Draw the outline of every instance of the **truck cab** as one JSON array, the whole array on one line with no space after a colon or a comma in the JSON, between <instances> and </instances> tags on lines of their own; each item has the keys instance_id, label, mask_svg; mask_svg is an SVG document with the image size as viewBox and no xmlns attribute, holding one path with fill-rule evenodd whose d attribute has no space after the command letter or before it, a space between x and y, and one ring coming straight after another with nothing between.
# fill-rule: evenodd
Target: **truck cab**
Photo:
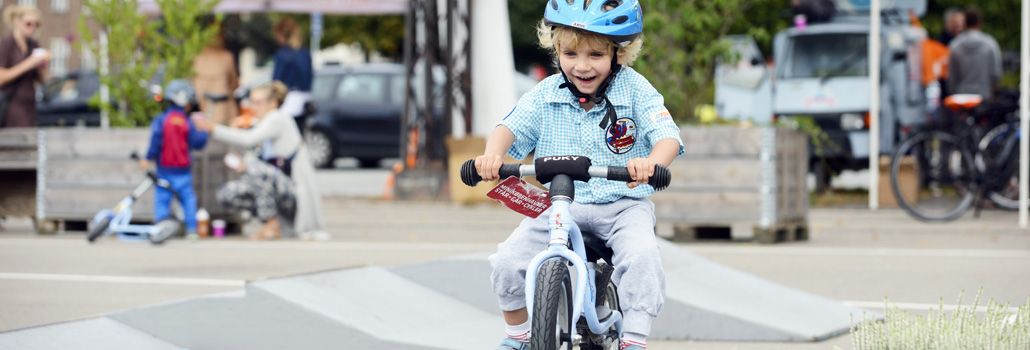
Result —
<instances>
[{"instance_id":1,"label":"truck cab","mask_svg":"<svg viewBox=\"0 0 1030 350\"><path fill-rule=\"evenodd\" d=\"M870 105L869 42L870 24L868 0L838 0L836 13L829 21L797 25L777 33L773 42L774 64L767 73L768 79L754 85L754 101L771 100L769 111L754 111L749 118L759 122L781 122L789 124L804 119L817 126L829 141L815 142L811 145L811 167L820 185L827 185L830 175L844 171L868 168ZM925 30L912 26L909 19L910 12L920 17L926 10L926 0L889 1L882 12L882 27L880 37L880 154L889 154L899 138L899 130L922 122L925 118L925 99L921 82L920 57L921 43L926 37ZM736 88L728 86L726 78L733 75L717 70L716 107L737 104L724 99ZM761 101L750 105L763 105ZM739 37L730 41L740 42Z\"/></svg>"}]
</instances>

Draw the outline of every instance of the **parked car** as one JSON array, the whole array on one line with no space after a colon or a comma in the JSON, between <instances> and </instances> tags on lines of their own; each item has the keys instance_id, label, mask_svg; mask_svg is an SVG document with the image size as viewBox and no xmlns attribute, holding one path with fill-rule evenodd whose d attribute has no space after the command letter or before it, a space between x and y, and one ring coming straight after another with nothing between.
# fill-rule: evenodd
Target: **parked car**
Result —
<instances>
[{"instance_id":1,"label":"parked car","mask_svg":"<svg viewBox=\"0 0 1030 350\"><path fill-rule=\"evenodd\" d=\"M99 90L99 79L95 72L87 71L74 71L65 76L53 78L44 85L41 96L37 101L37 124L42 127L83 125L88 126L100 126L100 110L89 105L89 101Z\"/></svg>"},{"instance_id":2,"label":"parked car","mask_svg":"<svg viewBox=\"0 0 1030 350\"><path fill-rule=\"evenodd\" d=\"M403 64L366 64L351 66L328 66L317 71L313 80L312 95L316 110L308 122L305 139L312 161L316 167L331 167L335 159L345 157L355 157L362 168L377 167L382 159L400 157L401 122L404 111L404 92L406 81ZM516 92L521 95L535 86L535 80L523 74L516 73ZM436 76L437 85L433 92L437 99L435 116L441 117L443 109L442 88L443 74L440 70ZM416 88L416 94L421 94L421 89Z\"/></svg>"}]
</instances>

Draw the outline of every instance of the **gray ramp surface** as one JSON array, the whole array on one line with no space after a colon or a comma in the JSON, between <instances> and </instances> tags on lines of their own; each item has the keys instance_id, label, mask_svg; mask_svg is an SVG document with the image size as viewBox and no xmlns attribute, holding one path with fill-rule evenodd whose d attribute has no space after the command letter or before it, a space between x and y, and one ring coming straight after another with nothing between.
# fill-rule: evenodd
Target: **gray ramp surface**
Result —
<instances>
[{"instance_id":1,"label":"gray ramp surface","mask_svg":"<svg viewBox=\"0 0 1030 350\"><path fill-rule=\"evenodd\" d=\"M438 348L416 346L386 341L341 324L328 317L308 310L256 288L248 287L244 297L216 296L198 298L186 301L155 306L116 314L111 317L133 327L178 345L182 348L198 350L208 349L375 349L421 350ZM123 348L128 350L133 347L112 347L107 349Z\"/></svg>"},{"instance_id":2,"label":"gray ramp surface","mask_svg":"<svg viewBox=\"0 0 1030 350\"><path fill-rule=\"evenodd\" d=\"M823 297L773 283L749 274L720 265L690 252L664 240L660 240L659 244L667 277L666 301L674 307L685 306L685 310L665 310L655 323L663 326L663 332L655 334L660 338L677 339L750 341L817 341L841 334L849 330L850 316L854 313L859 320L863 312Z\"/></svg>"},{"instance_id":3,"label":"gray ramp surface","mask_svg":"<svg viewBox=\"0 0 1030 350\"><path fill-rule=\"evenodd\" d=\"M662 313L654 324L651 336L655 339L721 341L814 341L828 338L848 331L851 312L861 319L861 312L829 299L773 283L743 272L717 264L665 240L659 240L660 247L667 279L666 302ZM490 267L485 254L448 259L392 269L395 273L423 286L464 301L481 310L498 316L496 297L489 285Z\"/></svg>"},{"instance_id":4,"label":"gray ramp surface","mask_svg":"<svg viewBox=\"0 0 1030 350\"><path fill-rule=\"evenodd\" d=\"M462 301L483 311L500 317L501 313L498 305L498 301L490 283L491 266L486 259L487 255L469 255L430 262L422 264L404 266L390 269L396 274L428 288L433 289L446 295L459 296Z\"/></svg>"},{"instance_id":5,"label":"gray ramp surface","mask_svg":"<svg viewBox=\"0 0 1030 350\"><path fill-rule=\"evenodd\" d=\"M7 350L48 350L67 349L98 350L121 349L158 350L173 350L181 348L121 323L107 318L96 318L86 320L63 323L27 329L4 333L0 333L0 349Z\"/></svg>"},{"instance_id":6,"label":"gray ramp surface","mask_svg":"<svg viewBox=\"0 0 1030 350\"><path fill-rule=\"evenodd\" d=\"M253 289L261 289L310 310L318 312L339 323L382 339L399 343L416 344L447 349L475 349L494 348L503 335L504 325L502 319L473 307L459 300L463 295L446 294L422 286L382 268L370 267L365 268L342 270L260 282L253 284Z\"/></svg>"}]
</instances>

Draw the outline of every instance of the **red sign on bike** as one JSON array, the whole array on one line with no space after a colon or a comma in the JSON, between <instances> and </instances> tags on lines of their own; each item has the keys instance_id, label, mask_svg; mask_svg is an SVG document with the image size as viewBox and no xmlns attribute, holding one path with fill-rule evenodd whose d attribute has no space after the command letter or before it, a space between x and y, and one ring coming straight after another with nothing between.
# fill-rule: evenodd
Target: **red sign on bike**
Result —
<instances>
[{"instance_id":1,"label":"red sign on bike","mask_svg":"<svg viewBox=\"0 0 1030 350\"><path fill-rule=\"evenodd\" d=\"M502 203L509 208L531 218L536 218L550 207L551 203L547 192L517 177L510 177L502 181L487 194L488 197L496 200Z\"/></svg>"}]
</instances>

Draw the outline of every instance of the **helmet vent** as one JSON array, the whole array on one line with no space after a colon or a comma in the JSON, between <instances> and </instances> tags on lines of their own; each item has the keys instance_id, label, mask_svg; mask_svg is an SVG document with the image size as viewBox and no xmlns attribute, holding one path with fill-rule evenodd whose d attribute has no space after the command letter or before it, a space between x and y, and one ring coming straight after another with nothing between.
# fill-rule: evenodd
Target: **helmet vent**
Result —
<instances>
[{"instance_id":1,"label":"helmet vent","mask_svg":"<svg viewBox=\"0 0 1030 350\"><path fill-rule=\"evenodd\" d=\"M605 12L613 10L618 7L622 4L622 1L616 0L607 0L602 7L602 10Z\"/></svg>"},{"instance_id":2,"label":"helmet vent","mask_svg":"<svg viewBox=\"0 0 1030 350\"><path fill-rule=\"evenodd\" d=\"M621 24L625 23L628 19L628 16L624 15L614 18L612 21L613 24Z\"/></svg>"},{"instance_id":3,"label":"helmet vent","mask_svg":"<svg viewBox=\"0 0 1030 350\"><path fill-rule=\"evenodd\" d=\"M557 0L551 0L550 3L551 8L556 11L558 10L558 5Z\"/></svg>"}]
</instances>

